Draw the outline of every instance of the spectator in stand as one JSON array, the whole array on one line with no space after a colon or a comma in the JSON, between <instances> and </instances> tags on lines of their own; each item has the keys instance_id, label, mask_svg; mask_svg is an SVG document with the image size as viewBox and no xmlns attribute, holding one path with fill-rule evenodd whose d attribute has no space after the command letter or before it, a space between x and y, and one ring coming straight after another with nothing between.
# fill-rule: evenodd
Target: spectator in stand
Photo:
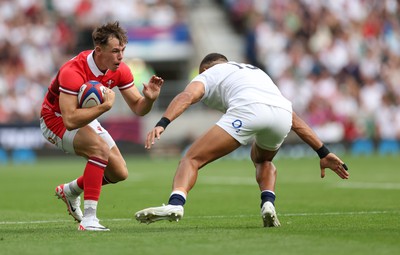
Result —
<instances>
[{"instance_id":1,"label":"spectator in stand","mask_svg":"<svg viewBox=\"0 0 400 255\"><path fill-rule=\"evenodd\" d=\"M253 0L215 0L225 7L237 33L245 33L249 35L248 60L265 69L271 77L278 80L282 77L294 84L292 89L287 91L297 92L308 86L313 77L313 70L321 64L335 80L334 85L339 93L337 97L344 97L339 77L344 72L354 77L360 90L366 87L364 77L369 76L381 85L384 93L389 92L395 95L395 107L400 108L400 86L398 85L400 65L400 21L397 16L400 11L400 3L395 0L354 0L350 1L340 0L335 1L313 0ZM0 6L0 123L16 122L29 122L31 118L26 119L22 116L34 115L37 120L40 104L24 95L20 95L30 105L19 110L4 102L14 100L17 79L28 87L32 84L44 94L47 82L35 82L39 80L50 80L60 65L76 54L76 50L81 43L75 35L81 34L83 28L92 26L110 19L120 19L131 26L139 26L161 23L150 19L150 10L157 7L163 11L165 24L174 24L186 10L182 11L182 0L118 0L117 8L110 8L108 0L87 0L72 0L66 1L50 0L24 1L2 0ZM310 99L305 97L301 102L298 114L303 117ZM368 121L362 117L356 122L363 123L375 122L375 115ZM359 104L360 112L359 116L367 116L363 105ZM43 61L40 66L35 61L38 54ZM380 97L376 101L378 109L382 103ZM361 98L357 96L355 100L361 102ZM336 55L332 62L332 54Z\"/></svg>"},{"instance_id":2,"label":"spectator in stand","mask_svg":"<svg viewBox=\"0 0 400 255\"><path fill-rule=\"evenodd\" d=\"M376 135L379 142L378 149L381 154L396 153L400 150L399 145L397 141L400 137L400 133L398 115L399 107L396 107L395 103L395 99L392 94L387 93L382 96L382 104L379 110L376 114L375 120L376 130Z\"/></svg>"},{"instance_id":3,"label":"spectator in stand","mask_svg":"<svg viewBox=\"0 0 400 255\"><path fill-rule=\"evenodd\" d=\"M396 14L400 12L400 3L394 0L376 1L366 1L360 0L348 1L298 0L292 1L286 0L256 1L224 0L223 5L230 16L234 15L240 6L245 2L252 5L241 9L240 20L236 19L233 25L240 28L239 22L251 21L257 17L263 17L248 33L254 33L254 46L257 53L257 61L264 63L265 71L275 79L283 79L291 83L277 82L283 86L282 93L296 103L293 97L304 82L313 81L315 67L321 67L326 70L330 79L318 84L317 89L313 91L312 96L325 97L333 111L337 106L337 100L344 99L359 111L356 119L352 116L348 116L344 119L340 118L338 123L346 130L351 130L353 134L363 134L365 130L373 130L370 125L378 119L374 113L382 108L382 95L388 92L395 93L396 99L392 107L399 108L400 102L400 90L398 85L400 64L400 36L399 32L400 22ZM343 73L354 77L360 92L354 94L340 88ZM292 46L299 41L304 48L304 56L313 68L307 69L297 60L299 56L293 53ZM348 126L351 122L351 127L359 127L353 123L365 123L358 131ZM304 116L306 107L300 107L299 115ZM355 96L352 101L348 96ZM336 122L339 120L331 119L330 121ZM260 2L264 4L260 9Z\"/></svg>"},{"instance_id":4,"label":"spectator in stand","mask_svg":"<svg viewBox=\"0 0 400 255\"><path fill-rule=\"evenodd\" d=\"M179 16L183 14L182 8L188 6L180 1L170 0L166 1L160 0L149 1L137 0L116 0L114 8L109 8L109 0L71 0L67 1L49 0L25 1L2 0L0 6L0 123L30 122L39 118L41 103L32 99L34 95L37 99L43 96L47 90L47 85L62 64L82 50L92 46L90 37L93 27L109 20L120 20L122 24L129 26L140 26L147 25L153 22L154 24L171 25L177 21L177 12L179 8ZM163 14L163 20L157 20L154 14L150 12L150 7L157 7ZM14 106L5 102L15 102L15 95L19 95L17 99L25 103ZM20 88L30 88L22 93ZM40 65L36 62L39 57L41 61ZM180 23L184 19L179 19ZM35 94L30 94L33 90Z\"/></svg>"}]
</instances>

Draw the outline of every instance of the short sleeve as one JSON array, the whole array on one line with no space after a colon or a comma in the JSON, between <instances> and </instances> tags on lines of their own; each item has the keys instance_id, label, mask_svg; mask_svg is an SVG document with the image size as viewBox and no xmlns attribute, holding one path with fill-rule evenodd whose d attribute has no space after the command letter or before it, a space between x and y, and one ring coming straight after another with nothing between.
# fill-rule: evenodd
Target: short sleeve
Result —
<instances>
[{"instance_id":1,"label":"short sleeve","mask_svg":"<svg viewBox=\"0 0 400 255\"><path fill-rule=\"evenodd\" d=\"M66 67L62 69L61 68L58 78L60 86L60 91L68 94L77 95L79 90L82 85L86 82L81 74L75 70L71 68Z\"/></svg>"},{"instance_id":2,"label":"short sleeve","mask_svg":"<svg viewBox=\"0 0 400 255\"><path fill-rule=\"evenodd\" d=\"M134 86L134 78L132 73L129 67L123 62L120 65L119 69L120 73L120 81L118 85L119 90L123 90L131 87Z\"/></svg>"}]
</instances>

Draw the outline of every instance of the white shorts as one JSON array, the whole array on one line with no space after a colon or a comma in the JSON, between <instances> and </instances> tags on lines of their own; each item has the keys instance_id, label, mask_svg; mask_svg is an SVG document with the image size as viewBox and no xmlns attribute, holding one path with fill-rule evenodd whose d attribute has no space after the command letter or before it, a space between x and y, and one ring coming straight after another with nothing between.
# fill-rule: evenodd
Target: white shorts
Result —
<instances>
[{"instance_id":1,"label":"white shorts","mask_svg":"<svg viewBox=\"0 0 400 255\"><path fill-rule=\"evenodd\" d=\"M255 138L256 144L261 148L267 150L274 151L278 150L284 141L291 129L292 121L292 112L285 109L264 104L251 104L235 108L225 113L216 124L227 132L242 145L246 145L251 140Z\"/></svg>"},{"instance_id":2,"label":"white shorts","mask_svg":"<svg viewBox=\"0 0 400 255\"><path fill-rule=\"evenodd\" d=\"M76 135L79 129L72 130L70 131L66 130L62 137L63 138L58 137L55 133L47 127L42 117L40 121L42 132L45 138L55 145L60 149L67 153L76 154L73 146L73 142ZM96 119L88 124L99 136L105 140L108 145L110 149L115 146L115 142L107 130L103 128L97 119Z\"/></svg>"}]
</instances>

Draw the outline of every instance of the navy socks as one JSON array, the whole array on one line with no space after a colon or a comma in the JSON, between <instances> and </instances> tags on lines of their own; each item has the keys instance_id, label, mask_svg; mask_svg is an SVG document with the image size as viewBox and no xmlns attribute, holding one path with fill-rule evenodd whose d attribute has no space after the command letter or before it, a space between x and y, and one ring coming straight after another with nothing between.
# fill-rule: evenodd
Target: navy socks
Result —
<instances>
[{"instance_id":1,"label":"navy socks","mask_svg":"<svg viewBox=\"0 0 400 255\"><path fill-rule=\"evenodd\" d=\"M179 194L174 193L170 196L168 204L174 205L178 205L183 206L185 204L186 200L183 196Z\"/></svg>"},{"instance_id":2,"label":"navy socks","mask_svg":"<svg viewBox=\"0 0 400 255\"><path fill-rule=\"evenodd\" d=\"M275 200L276 196L275 196L274 192L267 190L261 192L261 207L262 207L264 203L268 201L272 203L274 205Z\"/></svg>"}]
</instances>

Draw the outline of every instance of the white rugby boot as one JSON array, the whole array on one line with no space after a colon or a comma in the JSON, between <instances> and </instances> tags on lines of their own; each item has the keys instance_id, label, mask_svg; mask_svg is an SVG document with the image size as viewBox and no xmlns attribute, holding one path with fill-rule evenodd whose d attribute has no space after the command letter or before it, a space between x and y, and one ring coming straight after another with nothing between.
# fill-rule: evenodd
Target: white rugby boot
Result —
<instances>
[{"instance_id":1,"label":"white rugby boot","mask_svg":"<svg viewBox=\"0 0 400 255\"><path fill-rule=\"evenodd\" d=\"M83 217L83 214L80 207L81 203L80 196L74 196L70 194L71 193L65 191L64 186L66 184L62 184L58 186L57 186L55 190L55 195L60 199L67 205L67 209L69 213L76 221L81 222Z\"/></svg>"},{"instance_id":2,"label":"white rugby boot","mask_svg":"<svg viewBox=\"0 0 400 255\"><path fill-rule=\"evenodd\" d=\"M264 227L278 227L281 225L277 217L274 205L270 202L268 201L264 203L261 209L261 214L263 221Z\"/></svg>"},{"instance_id":3,"label":"white rugby boot","mask_svg":"<svg viewBox=\"0 0 400 255\"><path fill-rule=\"evenodd\" d=\"M161 220L178 221L182 218L184 214L184 210L183 206L177 205L173 205L167 204L169 205L165 205L158 207L152 207L141 210L135 213L135 216L136 220L142 223L146 223L148 224Z\"/></svg>"},{"instance_id":4,"label":"white rugby boot","mask_svg":"<svg viewBox=\"0 0 400 255\"><path fill-rule=\"evenodd\" d=\"M83 231L110 231L110 229L105 227L99 223L99 219L96 217L84 217L80 223L78 230Z\"/></svg>"}]
</instances>

